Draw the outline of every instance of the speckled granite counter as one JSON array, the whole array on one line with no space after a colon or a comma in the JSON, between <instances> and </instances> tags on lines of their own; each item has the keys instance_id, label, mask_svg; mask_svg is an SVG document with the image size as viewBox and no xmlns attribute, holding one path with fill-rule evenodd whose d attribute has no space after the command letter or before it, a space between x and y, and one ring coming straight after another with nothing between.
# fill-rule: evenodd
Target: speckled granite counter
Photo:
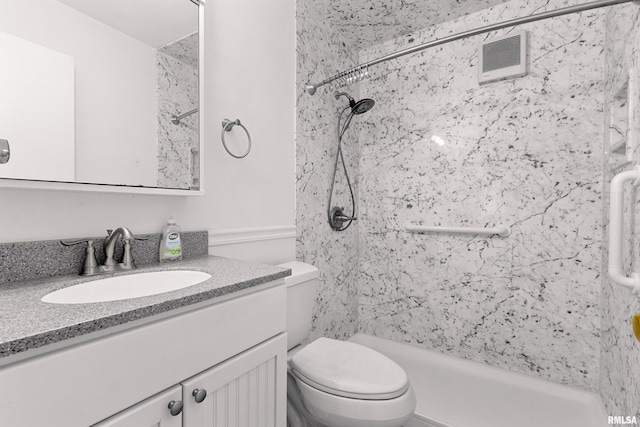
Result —
<instances>
[{"instance_id":1,"label":"speckled granite counter","mask_svg":"<svg viewBox=\"0 0 640 427\"><path fill-rule=\"evenodd\" d=\"M109 302L81 304L53 304L42 302L41 298L50 292L87 281L110 277L105 275L88 278L73 275L23 282L4 284L0 293L0 359L43 347L52 344L160 314L209 300L214 304L216 299L288 276L292 271L280 267L250 263L211 256L202 256L173 263L144 265L130 274L152 271L173 270L195 270L209 273L212 277L204 282L178 290L150 296Z\"/></svg>"}]
</instances>

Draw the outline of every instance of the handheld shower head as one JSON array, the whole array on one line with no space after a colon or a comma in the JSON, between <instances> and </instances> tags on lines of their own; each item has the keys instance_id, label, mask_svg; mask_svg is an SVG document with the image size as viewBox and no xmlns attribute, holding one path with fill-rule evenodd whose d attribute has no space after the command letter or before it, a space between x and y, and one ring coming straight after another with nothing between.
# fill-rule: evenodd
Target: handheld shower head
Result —
<instances>
[{"instance_id":1,"label":"handheld shower head","mask_svg":"<svg viewBox=\"0 0 640 427\"><path fill-rule=\"evenodd\" d=\"M375 101L371 99L366 99L366 98L356 102L350 95L345 92L336 92L335 96L338 100L340 96L344 96L348 98L352 114L362 114L370 110L375 105Z\"/></svg>"},{"instance_id":2,"label":"handheld shower head","mask_svg":"<svg viewBox=\"0 0 640 427\"><path fill-rule=\"evenodd\" d=\"M369 99L365 98L355 103L355 105L351 106L353 114L362 114L370 110L375 105L375 101L373 99Z\"/></svg>"}]
</instances>

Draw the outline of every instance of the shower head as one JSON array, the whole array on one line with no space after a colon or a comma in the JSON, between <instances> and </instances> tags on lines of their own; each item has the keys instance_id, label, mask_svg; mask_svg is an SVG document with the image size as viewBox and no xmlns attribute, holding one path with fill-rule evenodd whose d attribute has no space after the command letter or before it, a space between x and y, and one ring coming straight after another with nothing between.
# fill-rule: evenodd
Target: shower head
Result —
<instances>
[{"instance_id":1,"label":"shower head","mask_svg":"<svg viewBox=\"0 0 640 427\"><path fill-rule=\"evenodd\" d=\"M351 109L352 114L362 114L368 111L375 105L375 101L371 99L366 99L366 98L356 102L352 97L345 92L336 92L335 96L338 100L340 96L344 96L348 98Z\"/></svg>"},{"instance_id":2,"label":"shower head","mask_svg":"<svg viewBox=\"0 0 640 427\"><path fill-rule=\"evenodd\" d=\"M362 114L370 110L375 105L375 101L373 99L369 99L365 98L355 103L355 105L351 106L353 114Z\"/></svg>"}]
</instances>

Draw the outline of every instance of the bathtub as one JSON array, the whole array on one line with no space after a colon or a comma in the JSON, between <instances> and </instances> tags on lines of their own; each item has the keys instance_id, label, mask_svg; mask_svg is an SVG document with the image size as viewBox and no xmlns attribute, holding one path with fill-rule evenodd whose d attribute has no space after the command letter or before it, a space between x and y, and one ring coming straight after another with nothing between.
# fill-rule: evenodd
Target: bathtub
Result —
<instances>
[{"instance_id":1,"label":"bathtub","mask_svg":"<svg viewBox=\"0 0 640 427\"><path fill-rule=\"evenodd\" d=\"M608 425L606 412L600 399L596 394L478 363L461 359L418 347L358 333L348 340L374 349L386 355L405 369L416 394L417 406L414 417L405 427L601 427Z\"/></svg>"}]
</instances>

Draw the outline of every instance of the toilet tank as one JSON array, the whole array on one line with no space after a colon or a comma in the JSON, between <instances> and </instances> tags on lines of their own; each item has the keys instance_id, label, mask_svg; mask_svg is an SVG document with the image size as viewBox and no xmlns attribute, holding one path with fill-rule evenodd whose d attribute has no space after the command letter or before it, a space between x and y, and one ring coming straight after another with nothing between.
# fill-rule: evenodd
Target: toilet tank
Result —
<instances>
[{"instance_id":1,"label":"toilet tank","mask_svg":"<svg viewBox=\"0 0 640 427\"><path fill-rule=\"evenodd\" d=\"M287 320L288 350L305 340L311 331L313 310L317 289L319 272L317 268L311 265L301 262L296 261L278 265L281 267L292 269L292 275L285 278L285 283L287 287Z\"/></svg>"}]
</instances>

